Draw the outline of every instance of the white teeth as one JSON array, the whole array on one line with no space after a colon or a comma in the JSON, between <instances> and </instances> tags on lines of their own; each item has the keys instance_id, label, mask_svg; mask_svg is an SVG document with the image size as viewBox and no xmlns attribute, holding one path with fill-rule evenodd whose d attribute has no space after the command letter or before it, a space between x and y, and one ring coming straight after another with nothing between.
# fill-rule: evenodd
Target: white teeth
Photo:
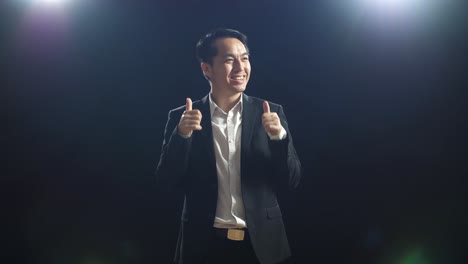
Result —
<instances>
[{"instance_id":1,"label":"white teeth","mask_svg":"<svg viewBox=\"0 0 468 264\"><path fill-rule=\"evenodd\" d=\"M242 77L234 77L231 79L238 80L242 80L245 78L241 76Z\"/></svg>"}]
</instances>

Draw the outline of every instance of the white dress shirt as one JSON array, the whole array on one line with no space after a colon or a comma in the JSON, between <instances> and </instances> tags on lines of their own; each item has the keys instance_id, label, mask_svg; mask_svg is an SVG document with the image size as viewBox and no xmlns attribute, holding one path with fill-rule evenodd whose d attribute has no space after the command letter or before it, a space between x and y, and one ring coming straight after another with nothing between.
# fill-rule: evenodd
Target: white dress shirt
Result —
<instances>
[{"instance_id":1,"label":"white dress shirt","mask_svg":"<svg viewBox=\"0 0 468 264\"><path fill-rule=\"evenodd\" d=\"M241 150L242 116L242 105L243 101L241 96L239 101L231 110L226 113L212 100L210 92L209 99L215 158L216 162L218 189L218 193L216 213L213 226L217 228L246 228L245 213L244 206L242 198L240 170ZM270 140L281 140L286 138L287 133L283 127L279 135L273 136L269 134ZM187 136L180 135L186 139L192 135Z\"/></svg>"},{"instance_id":2,"label":"white dress shirt","mask_svg":"<svg viewBox=\"0 0 468 264\"><path fill-rule=\"evenodd\" d=\"M216 212L213 226L219 228L241 228L246 227L244 206L242 198L240 172L241 146L242 116L242 95L239 101L231 110L226 113L220 108L216 104L212 99L210 93L209 98L212 129L218 181L218 196Z\"/></svg>"}]
</instances>

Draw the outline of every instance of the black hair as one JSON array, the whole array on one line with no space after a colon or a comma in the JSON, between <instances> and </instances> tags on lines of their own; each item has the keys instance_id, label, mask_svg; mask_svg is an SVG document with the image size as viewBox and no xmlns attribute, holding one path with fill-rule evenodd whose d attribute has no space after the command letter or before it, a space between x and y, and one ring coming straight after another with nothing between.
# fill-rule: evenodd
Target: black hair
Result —
<instances>
[{"instance_id":1,"label":"black hair","mask_svg":"<svg viewBox=\"0 0 468 264\"><path fill-rule=\"evenodd\" d=\"M212 64L214 58L217 54L217 50L215 44L216 40L222 38L235 38L242 42L248 52L249 50L247 44L247 36L240 32L236 30L223 28L219 28L212 31L199 40L196 46L196 56L200 63L205 63Z\"/></svg>"}]
</instances>

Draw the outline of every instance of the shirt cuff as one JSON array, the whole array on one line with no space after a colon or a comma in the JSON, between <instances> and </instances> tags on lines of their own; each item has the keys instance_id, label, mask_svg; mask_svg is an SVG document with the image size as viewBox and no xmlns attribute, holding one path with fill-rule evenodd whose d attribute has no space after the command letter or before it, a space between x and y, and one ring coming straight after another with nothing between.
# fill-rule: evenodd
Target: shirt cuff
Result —
<instances>
[{"instance_id":1,"label":"shirt cuff","mask_svg":"<svg viewBox=\"0 0 468 264\"><path fill-rule=\"evenodd\" d=\"M190 138L192 134L187 135L183 135L179 133L177 133L179 136L185 139L186 139Z\"/></svg>"},{"instance_id":2,"label":"shirt cuff","mask_svg":"<svg viewBox=\"0 0 468 264\"><path fill-rule=\"evenodd\" d=\"M285 131L284 126L278 135L274 135L274 136L269 133L268 134L268 135L271 141L272 140L282 140L286 138L287 134L286 129Z\"/></svg>"}]
</instances>

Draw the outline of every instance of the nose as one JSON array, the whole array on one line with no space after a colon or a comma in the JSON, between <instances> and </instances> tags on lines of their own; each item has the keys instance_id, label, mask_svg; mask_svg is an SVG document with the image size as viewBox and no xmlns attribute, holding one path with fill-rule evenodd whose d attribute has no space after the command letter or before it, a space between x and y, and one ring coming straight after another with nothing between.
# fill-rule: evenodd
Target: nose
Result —
<instances>
[{"instance_id":1,"label":"nose","mask_svg":"<svg viewBox=\"0 0 468 264\"><path fill-rule=\"evenodd\" d=\"M236 59L234 62L234 69L236 72L241 71L243 71L244 66L241 60L240 59Z\"/></svg>"}]
</instances>

